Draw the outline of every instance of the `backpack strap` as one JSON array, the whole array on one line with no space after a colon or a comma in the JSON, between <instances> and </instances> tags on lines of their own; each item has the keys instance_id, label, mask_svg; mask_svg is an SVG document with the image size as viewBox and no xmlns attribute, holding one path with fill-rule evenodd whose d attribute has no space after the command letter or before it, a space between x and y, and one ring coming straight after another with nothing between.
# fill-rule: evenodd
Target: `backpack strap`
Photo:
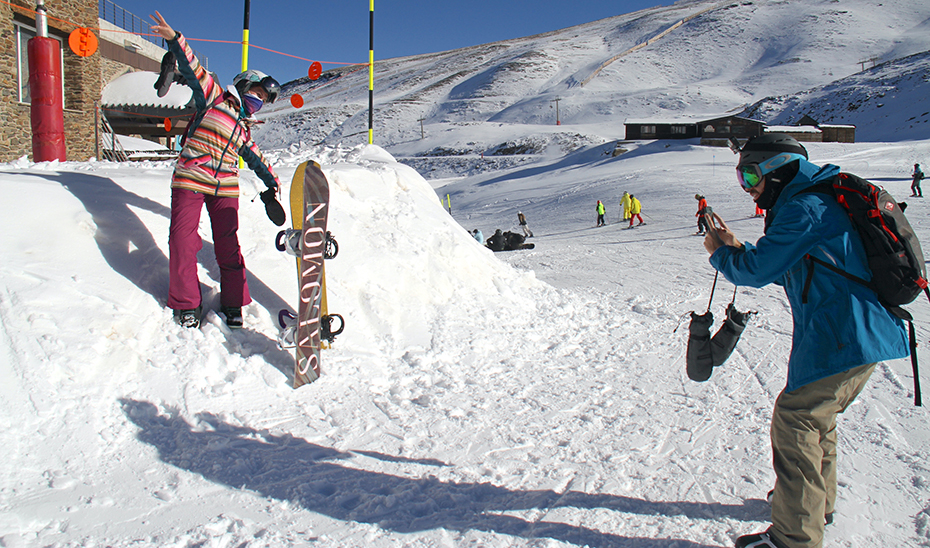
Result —
<instances>
[{"instance_id":1,"label":"backpack strap","mask_svg":"<svg viewBox=\"0 0 930 548\"><path fill-rule=\"evenodd\" d=\"M910 354L914 379L915 401L914 406L922 406L921 392L919 381L919 375L917 353L917 344L915 328L914 328L912 315L907 311L899 307L886 307L890 312L897 317L907 322L908 326L910 350Z\"/></svg>"},{"instance_id":2,"label":"backpack strap","mask_svg":"<svg viewBox=\"0 0 930 548\"><path fill-rule=\"evenodd\" d=\"M922 406L922 401L919 380L916 333L914 328L912 315L906 310L898 306L891 307L884 306L890 313L908 324L910 355L914 379L915 406ZM802 303L806 304L811 283L815 264L819 264L838 274L852 281L871 288L870 284L863 279L851 274L807 253L805 257L809 263L809 267L802 293ZM930 301L930 289L925 288L924 291Z\"/></svg>"}]
</instances>

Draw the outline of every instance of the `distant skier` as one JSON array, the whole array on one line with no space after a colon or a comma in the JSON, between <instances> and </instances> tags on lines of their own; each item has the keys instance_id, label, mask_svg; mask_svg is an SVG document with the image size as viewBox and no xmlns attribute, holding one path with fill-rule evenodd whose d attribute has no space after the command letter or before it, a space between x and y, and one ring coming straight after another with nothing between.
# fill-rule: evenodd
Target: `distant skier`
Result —
<instances>
[{"instance_id":1,"label":"distant skier","mask_svg":"<svg viewBox=\"0 0 930 548\"><path fill-rule=\"evenodd\" d=\"M533 237L533 233L528 227L526 219L522 212L518 212L518 220L521 228L522 228L525 237Z\"/></svg>"},{"instance_id":2,"label":"distant skier","mask_svg":"<svg viewBox=\"0 0 930 548\"><path fill-rule=\"evenodd\" d=\"M912 193L911 197L922 197L922 193L920 185L920 181L924 178L924 175L920 168L919 164L915 162L914 167L914 171L912 175L913 178L911 187Z\"/></svg>"},{"instance_id":3,"label":"distant skier","mask_svg":"<svg viewBox=\"0 0 930 548\"><path fill-rule=\"evenodd\" d=\"M482 232L478 229L473 229L472 234L475 240L482 244L484 243L484 240Z\"/></svg>"},{"instance_id":4,"label":"distant skier","mask_svg":"<svg viewBox=\"0 0 930 548\"><path fill-rule=\"evenodd\" d=\"M696 214L697 218L698 235L704 235L706 230L708 229L706 220L703 216L706 214L707 202L704 196L696 193L695 198L698 202L698 210Z\"/></svg>"},{"instance_id":5,"label":"distant skier","mask_svg":"<svg viewBox=\"0 0 930 548\"><path fill-rule=\"evenodd\" d=\"M765 216L765 212L757 203L755 206L755 210L754 217L763 217Z\"/></svg>"},{"instance_id":6,"label":"distant skier","mask_svg":"<svg viewBox=\"0 0 930 548\"><path fill-rule=\"evenodd\" d=\"M638 226L645 224L640 214L642 209L641 202L637 199L630 193L629 198L631 203L630 210L630 223L629 228L632 228L634 225L634 220L638 219L639 221Z\"/></svg>"},{"instance_id":7,"label":"distant skier","mask_svg":"<svg viewBox=\"0 0 930 548\"><path fill-rule=\"evenodd\" d=\"M631 218L631 201L629 193L625 191L621 199L621 220L625 221Z\"/></svg>"},{"instance_id":8,"label":"distant skier","mask_svg":"<svg viewBox=\"0 0 930 548\"><path fill-rule=\"evenodd\" d=\"M598 199L596 208L597 214L597 222L596 226L599 227L606 225L605 216L605 207L603 203Z\"/></svg>"}]
</instances>

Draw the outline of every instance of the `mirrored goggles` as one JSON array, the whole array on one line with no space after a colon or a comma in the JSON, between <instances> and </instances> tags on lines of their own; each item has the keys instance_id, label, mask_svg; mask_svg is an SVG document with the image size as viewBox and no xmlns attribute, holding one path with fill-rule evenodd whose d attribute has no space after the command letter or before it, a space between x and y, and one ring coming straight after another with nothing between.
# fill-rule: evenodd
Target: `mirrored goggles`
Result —
<instances>
[{"instance_id":1,"label":"mirrored goggles","mask_svg":"<svg viewBox=\"0 0 930 548\"><path fill-rule=\"evenodd\" d=\"M280 91L280 85L275 79L270 76L265 76L260 83L261 87L266 91L268 95L268 99L267 101L269 104L275 101Z\"/></svg>"},{"instance_id":2,"label":"mirrored goggles","mask_svg":"<svg viewBox=\"0 0 930 548\"><path fill-rule=\"evenodd\" d=\"M752 163L739 165L736 169L738 181L743 189L747 191L756 186L761 182L765 175L783 166L792 161L806 159L803 155L795 153L781 153L769 159L762 163Z\"/></svg>"}]
</instances>

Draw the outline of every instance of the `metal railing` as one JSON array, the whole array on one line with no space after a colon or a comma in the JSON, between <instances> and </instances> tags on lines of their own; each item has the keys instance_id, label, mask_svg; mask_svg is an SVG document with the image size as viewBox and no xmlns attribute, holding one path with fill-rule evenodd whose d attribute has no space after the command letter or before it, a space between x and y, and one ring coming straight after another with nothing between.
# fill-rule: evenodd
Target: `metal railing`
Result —
<instances>
[{"instance_id":1,"label":"metal railing","mask_svg":"<svg viewBox=\"0 0 930 548\"><path fill-rule=\"evenodd\" d=\"M125 30L139 35L144 39L164 49L167 49L167 44L164 38L157 36L150 36L152 33L149 22L137 16L109 0L99 0L98 5L98 17ZM203 67L208 71L208 58L197 50L193 50Z\"/></svg>"},{"instance_id":2,"label":"metal railing","mask_svg":"<svg viewBox=\"0 0 930 548\"><path fill-rule=\"evenodd\" d=\"M99 108L99 105L94 104L98 107L95 111L98 118L98 123L95 130L98 134L97 139L97 158L118 162L124 162L129 159L127 154L106 116ZM104 145L103 150L100 150L100 145L102 141ZM102 128L103 134L98 133Z\"/></svg>"}]
</instances>

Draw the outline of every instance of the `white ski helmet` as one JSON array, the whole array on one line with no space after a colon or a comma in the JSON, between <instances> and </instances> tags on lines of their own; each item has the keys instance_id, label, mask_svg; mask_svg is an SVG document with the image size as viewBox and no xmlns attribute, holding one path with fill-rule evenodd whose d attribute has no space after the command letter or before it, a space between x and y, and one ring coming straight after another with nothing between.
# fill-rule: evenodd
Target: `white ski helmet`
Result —
<instances>
[{"instance_id":1,"label":"white ski helmet","mask_svg":"<svg viewBox=\"0 0 930 548\"><path fill-rule=\"evenodd\" d=\"M276 99L280 91L280 84L273 78L259 71L250 69L239 74L233 79L233 83L241 97L253 87L257 85L263 88L268 95L267 103L273 103Z\"/></svg>"}]
</instances>

